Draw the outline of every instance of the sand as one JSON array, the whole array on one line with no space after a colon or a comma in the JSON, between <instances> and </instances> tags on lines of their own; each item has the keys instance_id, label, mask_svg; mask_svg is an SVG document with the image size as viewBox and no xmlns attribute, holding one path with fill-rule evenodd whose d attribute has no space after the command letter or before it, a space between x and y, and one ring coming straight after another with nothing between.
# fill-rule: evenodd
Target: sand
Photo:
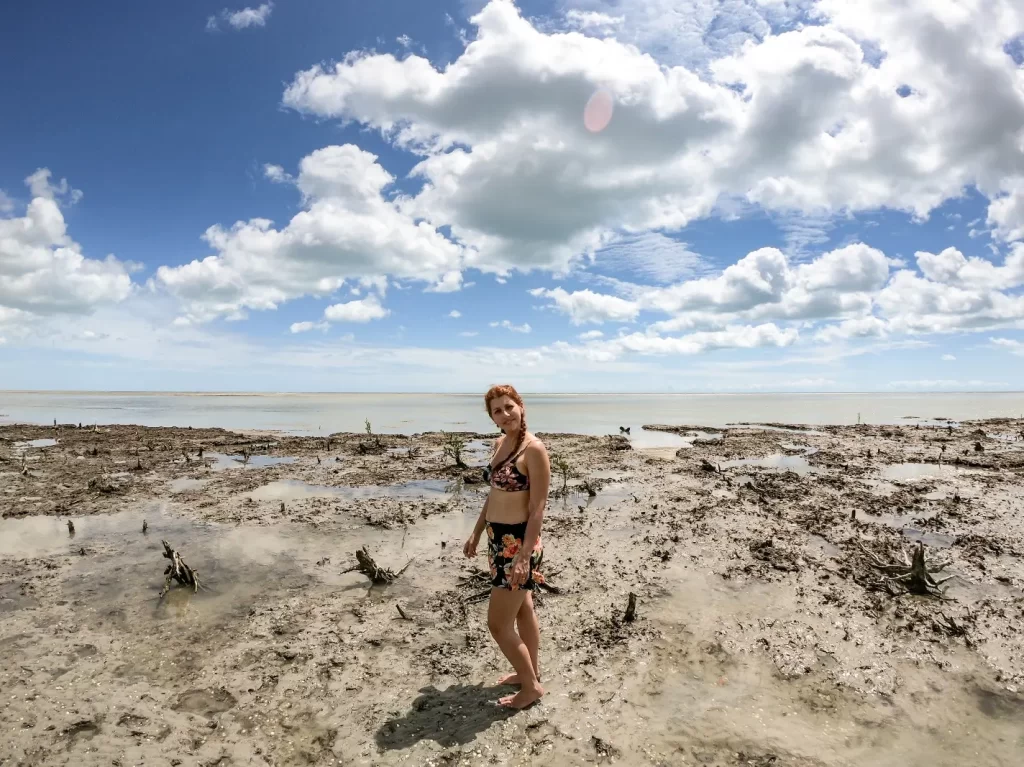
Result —
<instances>
[{"instance_id":1,"label":"sand","mask_svg":"<svg viewBox=\"0 0 1024 767\"><path fill-rule=\"evenodd\" d=\"M547 581L559 591L536 595L542 630L543 702L517 714L493 705L512 690L493 684L509 668L488 635L478 573L486 560L467 561L460 551L485 496L477 478L493 435L467 434L466 468L455 467L439 433L405 437L340 434L321 438L177 428L0 426L0 729L0 764L7 765L788 765L1019 765L1024 748L1024 443L1019 419L946 425L942 419L908 419L901 427L747 425L713 433L652 424L647 431L688 435L688 447L633 450L626 438L542 434L551 452L563 456L576 476L555 478L543 529ZM928 563L948 561L945 600L886 589L868 553L895 563L920 542ZM200 592L176 586L162 599L165 539L200 573ZM363 545L382 566L406 571L390 586L374 586L351 566ZM636 594L636 620L623 620L629 593Z\"/></svg>"}]
</instances>

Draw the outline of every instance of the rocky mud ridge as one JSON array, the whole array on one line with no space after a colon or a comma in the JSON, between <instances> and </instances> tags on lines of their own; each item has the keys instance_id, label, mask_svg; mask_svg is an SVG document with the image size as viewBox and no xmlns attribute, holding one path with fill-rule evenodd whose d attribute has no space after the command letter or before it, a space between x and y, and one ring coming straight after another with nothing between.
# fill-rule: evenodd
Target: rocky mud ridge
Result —
<instances>
[{"instance_id":1,"label":"rocky mud ridge","mask_svg":"<svg viewBox=\"0 0 1024 767\"><path fill-rule=\"evenodd\" d=\"M966 423L907 418L900 425L841 427L747 424L721 429L648 424L646 432L681 435L681 447L633 450L628 436L541 435L553 456L552 494L543 531L547 588L535 595L542 626L543 702L517 715L491 705L509 690L493 685L506 665L487 634L484 557L469 563L460 551L485 495L479 476L494 435L430 433L402 437L348 433L313 438L186 428L0 426L0 730L0 765L479 765L1021 765L1024 743L1024 422L1014 419ZM197 577L165 585L165 541Z\"/></svg>"}]
</instances>

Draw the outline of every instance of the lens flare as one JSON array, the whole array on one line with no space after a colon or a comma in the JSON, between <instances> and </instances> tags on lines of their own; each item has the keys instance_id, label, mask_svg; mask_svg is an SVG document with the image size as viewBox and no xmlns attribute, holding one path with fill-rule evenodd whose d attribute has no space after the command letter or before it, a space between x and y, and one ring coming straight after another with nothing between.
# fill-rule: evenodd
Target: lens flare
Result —
<instances>
[{"instance_id":1,"label":"lens flare","mask_svg":"<svg viewBox=\"0 0 1024 767\"><path fill-rule=\"evenodd\" d=\"M585 107L583 116L584 124L587 130L593 133L597 133L605 129L610 122L613 112L613 101L611 93L604 89L598 89L590 98Z\"/></svg>"}]
</instances>

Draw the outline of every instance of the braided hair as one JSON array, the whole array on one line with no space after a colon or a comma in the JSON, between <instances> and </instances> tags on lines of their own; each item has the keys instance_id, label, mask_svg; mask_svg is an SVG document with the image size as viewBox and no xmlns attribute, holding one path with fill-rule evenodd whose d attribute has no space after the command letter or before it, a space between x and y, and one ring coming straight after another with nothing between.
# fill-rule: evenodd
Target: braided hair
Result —
<instances>
[{"instance_id":1,"label":"braided hair","mask_svg":"<svg viewBox=\"0 0 1024 767\"><path fill-rule=\"evenodd\" d=\"M516 454L524 441L527 429L525 406L521 397L514 387L508 384L492 386L485 395L485 408L489 416L490 414L491 402L495 399L504 396L506 396L513 400L520 408L522 412L520 428L518 433L516 442L509 454L510 457Z\"/></svg>"}]
</instances>

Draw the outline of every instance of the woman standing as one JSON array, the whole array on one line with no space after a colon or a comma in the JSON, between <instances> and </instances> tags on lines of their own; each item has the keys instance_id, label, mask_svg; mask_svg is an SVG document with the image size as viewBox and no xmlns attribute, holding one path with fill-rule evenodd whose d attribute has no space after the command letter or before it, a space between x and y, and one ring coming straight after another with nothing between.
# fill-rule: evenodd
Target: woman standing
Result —
<instances>
[{"instance_id":1,"label":"woman standing","mask_svg":"<svg viewBox=\"0 0 1024 767\"><path fill-rule=\"evenodd\" d=\"M515 670L513 674L500 678L499 684L520 685L519 693L500 698L500 705L522 709L543 697L538 657L540 636L532 595L537 583L543 581L540 571L542 558L541 529L550 481L550 459L543 443L527 430L524 402L512 385L493 386L485 395L485 406L492 420L502 431L484 475L491 488L471 536L464 546L465 556L475 557L482 533L486 528L492 589L489 603L488 622L490 633Z\"/></svg>"}]
</instances>

